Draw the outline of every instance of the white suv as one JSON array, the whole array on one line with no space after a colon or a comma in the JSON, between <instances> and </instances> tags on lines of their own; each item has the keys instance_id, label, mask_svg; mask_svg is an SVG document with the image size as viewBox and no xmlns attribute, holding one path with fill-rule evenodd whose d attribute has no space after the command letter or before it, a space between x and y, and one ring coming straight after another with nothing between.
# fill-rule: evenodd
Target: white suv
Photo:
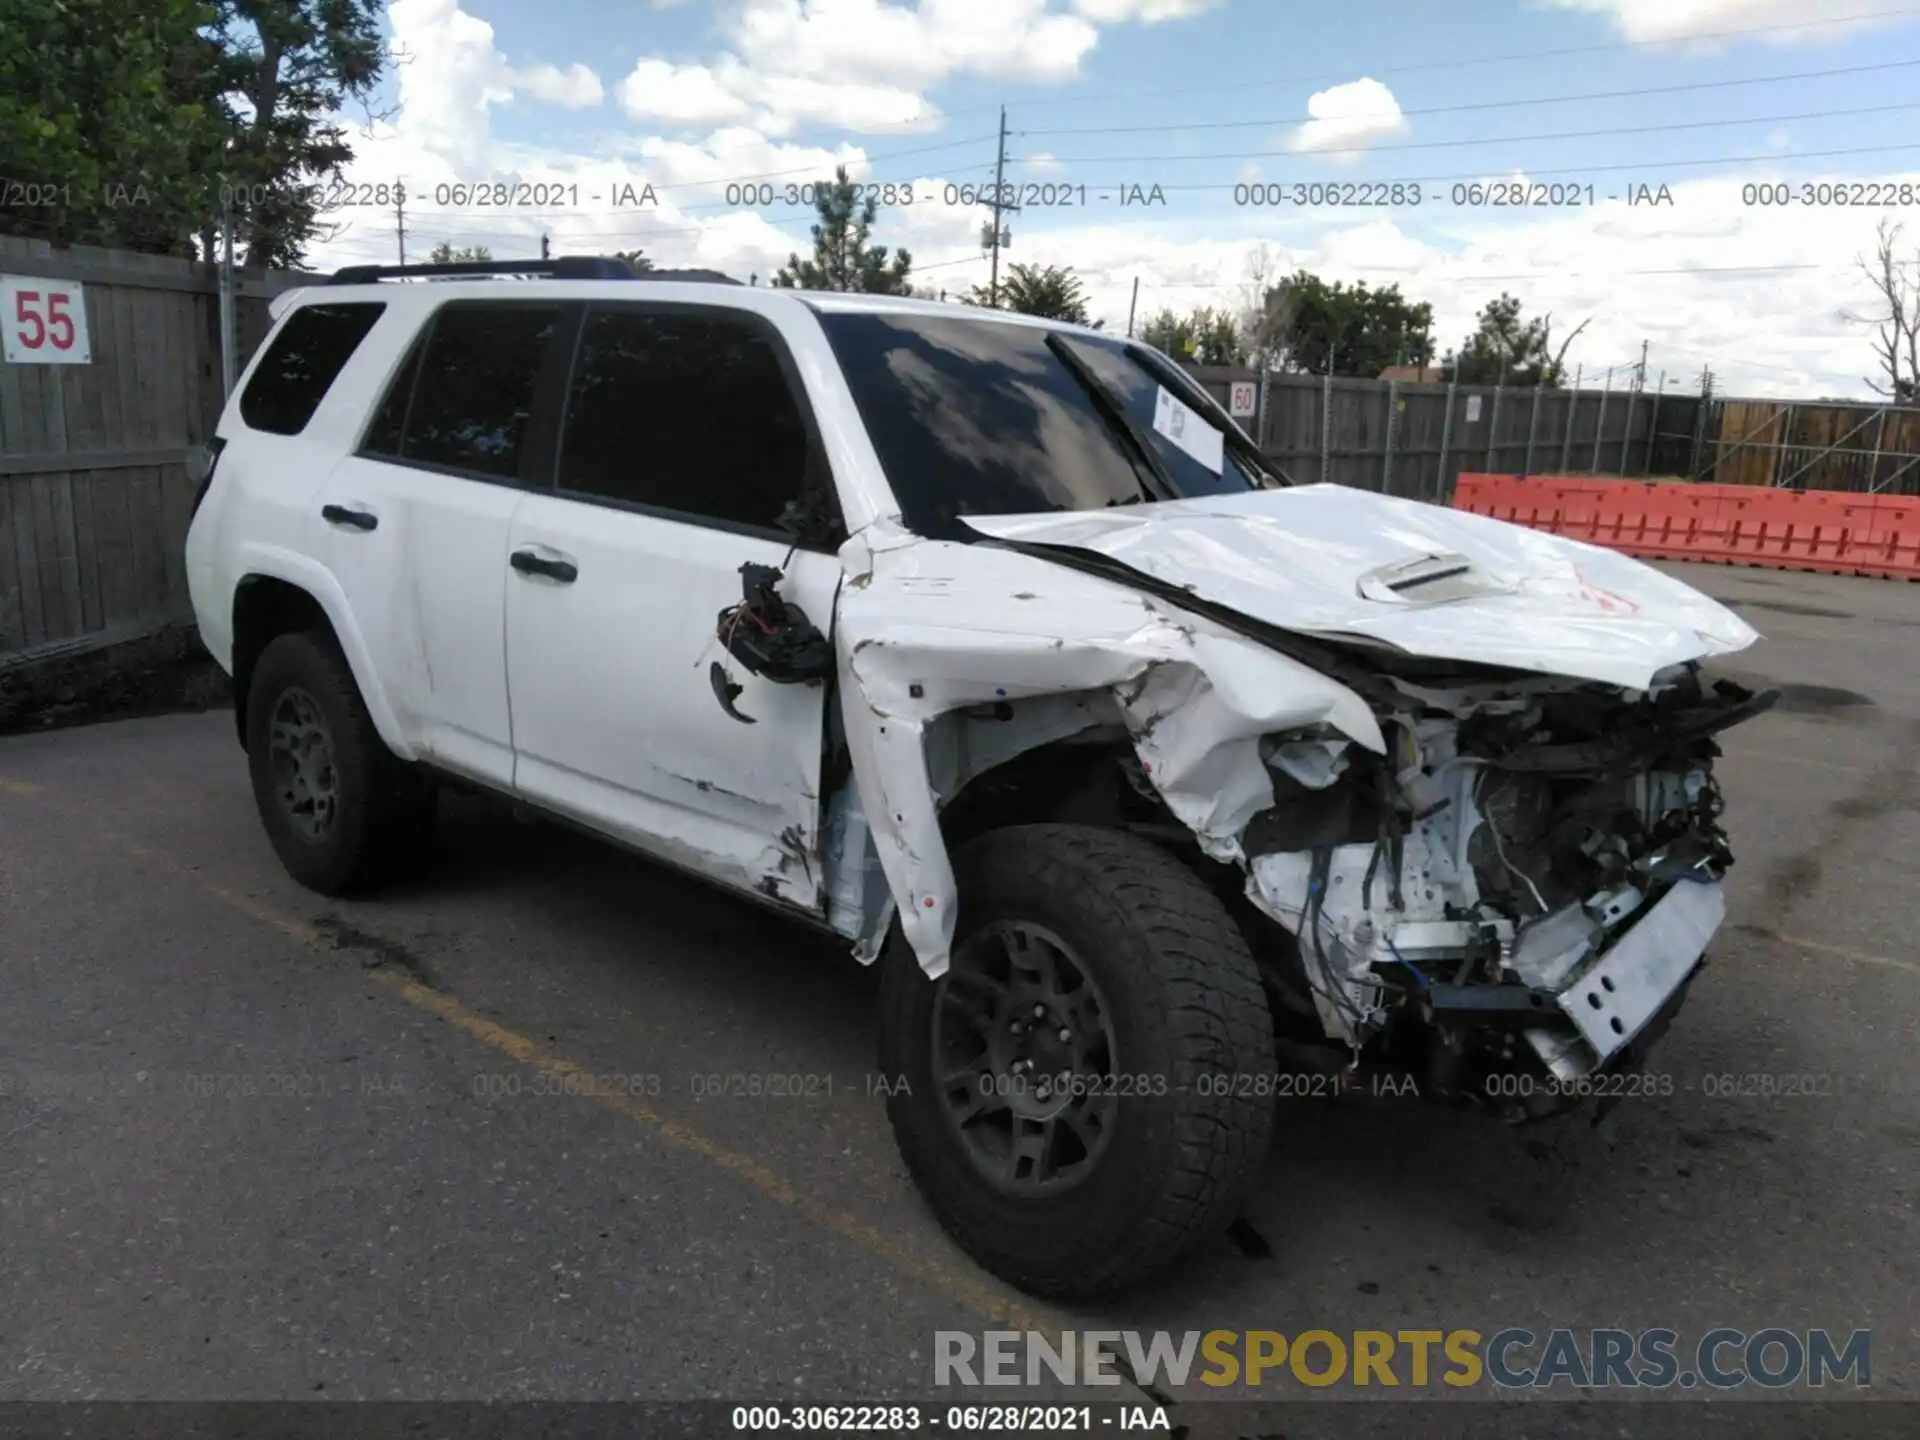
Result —
<instances>
[{"instance_id":1,"label":"white suv","mask_svg":"<svg viewBox=\"0 0 1920 1440\"><path fill-rule=\"evenodd\" d=\"M951 304L767 289L576 260L521 266L362 268L291 296L223 416L187 543L191 592L206 645L233 677L240 734L267 835L295 878L328 895L373 885L422 853L441 777L483 786L843 936L862 962L885 957L880 1056L904 1158L945 1227L985 1266L1035 1293L1085 1297L1121 1288L1230 1222L1269 1142L1277 1098L1339 1090L1351 1060L1392 1066L1423 1092L1519 1118L1549 1111L1644 1063L1721 923L1727 853L1709 737L1771 701L1699 676L1697 662L1757 638L1732 613L1675 580L1619 555L1445 509L1334 486L1293 486L1185 372L1157 352L1099 331ZM1275 1058L1324 1046L1324 1074Z\"/></svg>"}]
</instances>

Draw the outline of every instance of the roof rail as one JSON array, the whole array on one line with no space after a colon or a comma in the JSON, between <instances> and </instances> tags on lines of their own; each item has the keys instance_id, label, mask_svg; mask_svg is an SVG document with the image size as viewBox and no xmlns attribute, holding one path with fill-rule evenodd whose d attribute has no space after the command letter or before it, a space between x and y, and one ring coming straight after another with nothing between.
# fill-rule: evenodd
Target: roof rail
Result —
<instances>
[{"instance_id":1,"label":"roof rail","mask_svg":"<svg viewBox=\"0 0 1920 1440\"><path fill-rule=\"evenodd\" d=\"M545 259L469 262L388 266L382 265L349 266L336 271L327 282L332 285L353 285L395 278L448 278L516 275L560 279L605 280L635 278L635 272L625 260L617 257L585 256L566 256Z\"/></svg>"},{"instance_id":2,"label":"roof rail","mask_svg":"<svg viewBox=\"0 0 1920 1440\"><path fill-rule=\"evenodd\" d=\"M643 280L740 285L737 279L711 269L636 270L620 257L568 256L537 260L434 263L398 266L368 265L348 266L334 273L326 283L333 285L354 285L396 278L450 278L524 275L528 277L579 280Z\"/></svg>"},{"instance_id":3,"label":"roof rail","mask_svg":"<svg viewBox=\"0 0 1920 1440\"><path fill-rule=\"evenodd\" d=\"M642 280L657 280L681 282L738 285L742 283L733 277L711 269L692 268L688 269L650 269L637 272L635 278Z\"/></svg>"}]
</instances>

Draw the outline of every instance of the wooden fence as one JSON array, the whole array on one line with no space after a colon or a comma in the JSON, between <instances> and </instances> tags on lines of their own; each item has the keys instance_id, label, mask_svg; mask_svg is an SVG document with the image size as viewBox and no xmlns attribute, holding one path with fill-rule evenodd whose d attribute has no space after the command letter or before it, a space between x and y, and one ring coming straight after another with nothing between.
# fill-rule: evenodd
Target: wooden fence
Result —
<instances>
[{"instance_id":1,"label":"wooden fence","mask_svg":"<svg viewBox=\"0 0 1920 1440\"><path fill-rule=\"evenodd\" d=\"M1713 400L1706 433L1712 437L1702 457L1697 478L1716 483L1780 487L1799 490L1871 491L1895 495L1920 496L1920 410L1889 405L1737 399Z\"/></svg>"},{"instance_id":2,"label":"wooden fence","mask_svg":"<svg viewBox=\"0 0 1920 1440\"><path fill-rule=\"evenodd\" d=\"M176 259L80 247L56 250L44 242L0 236L0 276L81 282L90 352L89 364L0 363L0 667L139 635L188 614L182 551L193 488L184 465L188 448L211 437L223 402L216 267ZM237 371L267 331L269 297L310 277L276 274L243 280L236 297Z\"/></svg>"}]
</instances>

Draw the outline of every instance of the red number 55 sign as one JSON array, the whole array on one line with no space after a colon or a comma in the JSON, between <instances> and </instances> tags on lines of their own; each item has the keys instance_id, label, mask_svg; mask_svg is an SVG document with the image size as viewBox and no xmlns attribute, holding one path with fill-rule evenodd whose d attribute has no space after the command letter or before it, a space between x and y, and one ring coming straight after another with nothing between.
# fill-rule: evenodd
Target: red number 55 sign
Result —
<instances>
[{"instance_id":1,"label":"red number 55 sign","mask_svg":"<svg viewBox=\"0 0 1920 1440\"><path fill-rule=\"evenodd\" d=\"M8 363L91 363L82 284L28 277L0 277L0 335L4 340L4 358Z\"/></svg>"}]
</instances>

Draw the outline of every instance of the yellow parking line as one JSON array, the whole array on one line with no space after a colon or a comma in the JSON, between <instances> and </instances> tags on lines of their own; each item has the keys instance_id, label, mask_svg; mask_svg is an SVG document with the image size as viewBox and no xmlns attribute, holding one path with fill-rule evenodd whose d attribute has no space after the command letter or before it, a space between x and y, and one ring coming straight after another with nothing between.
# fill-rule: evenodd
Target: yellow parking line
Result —
<instances>
[{"instance_id":1,"label":"yellow parking line","mask_svg":"<svg viewBox=\"0 0 1920 1440\"><path fill-rule=\"evenodd\" d=\"M627 1095L606 1093L590 1081L594 1073L528 1037L477 1013L455 997L388 970L373 969L364 973L406 1003L447 1023L487 1047L561 1081L572 1080L582 1096L642 1126L674 1148L699 1156L761 1194L849 1241L905 1275L949 1296L979 1315L1006 1328L1056 1335L1062 1324L960 1269L915 1253L875 1227L803 1193L764 1164ZM108 832L123 852L172 872L228 907L308 947L329 953L336 948L333 938L317 927L282 913L259 897L222 887L177 864L170 855Z\"/></svg>"},{"instance_id":2,"label":"yellow parking line","mask_svg":"<svg viewBox=\"0 0 1920 1440\"><path fill-rule=\"evenodd\" d=\"M42 794L42 787L32 783L14 779L0 775L0 794L8 794L24 797Z\"/></svg>"},{"instance_id":3,"label":"yellow parking line","mask_svg":"<svg viewBox=\"0 0 1920 1440\"><path fill-rule=\"evenodd\" d=\"M456 998L395 973L376 970L370 976L411 1005L437 1017L486 1046L562 1082L571 1081L591 1100L641 1125L677 1149L696 1154L767 1197L848 1240L901 1271L951 1295L979 1313L1012 1328L1050 1331L1052 1326L1029 1308L942 1264L914 1254L887 1235L850 1214L813 1200L759 1161L727 1147L626 1094L606 1093L591 1083L592 1071L559 1055L529 1037L476 1013Z\"/></svg>"}]
</instances>

